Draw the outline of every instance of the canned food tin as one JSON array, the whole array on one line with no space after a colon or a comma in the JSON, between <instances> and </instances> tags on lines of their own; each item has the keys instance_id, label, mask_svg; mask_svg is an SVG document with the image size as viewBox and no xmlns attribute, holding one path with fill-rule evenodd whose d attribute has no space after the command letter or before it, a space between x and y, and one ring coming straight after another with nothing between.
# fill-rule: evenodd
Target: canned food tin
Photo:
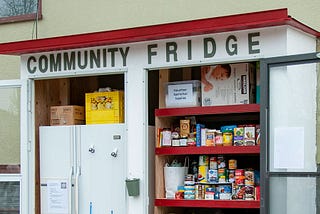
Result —
<instances>
[{"instance_id":1,"label":"canned food tin","mask_svg":"<svg viewBox=\"0 0 320 214\"><path fill-rule=\"evenodd\" d=\"M172 139L172 146L180 146L180 139Z\"/></svg>"},{"instance_id":2,"label":"canned food tin","mask_svg":"<svg viewBox=\"0 0 320 214\"><path fill-rule=\"evenodd\" d=\"M181 146L187 146L187 138L185 137L182 137L182 139L181 137L179 141L180 145Z\"/></svg>"},{"instance_id":3,"label":"canned food tin","mask_svg":"<svg viewBox=\"0 0 320 214\"><path fill-rule=\"evenodd\" d=\"M231 170L235 170L237 167L237 160L233 159L230 159L229 162L228 166L229 164L229 169Z\"/></svg>"},{"instance_id":4,"label":"canned food tin","mask_svg":"<svg viewBox=\"0 0 320 214\"><path fill-rule=\"evenodd\" d=\"M205 191L203 190L205 190L203 185L200 184L196 186L196 199L204 199L205 193Z\"/></svg>"},{"instance_id":5,"label":"canned food tin","mask_svg":"<svg viewBox=\"0 0 320 214\"><path fill-rule=\"evenodd\" d=\"M187 181L194 182L195 180L194 175L192 174L186 174L185 177L185 181Z\"/></svg>"}]
</instances>

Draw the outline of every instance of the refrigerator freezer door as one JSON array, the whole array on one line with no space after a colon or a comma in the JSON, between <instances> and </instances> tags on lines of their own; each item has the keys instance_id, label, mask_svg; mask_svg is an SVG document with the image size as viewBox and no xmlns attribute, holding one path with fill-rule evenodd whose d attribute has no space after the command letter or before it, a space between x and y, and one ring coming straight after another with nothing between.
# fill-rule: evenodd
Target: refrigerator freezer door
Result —
<instances>
[{"instance_id":1,"label":"refrigerator freezer door","mask_svg":"<svg viewBox=\"0 0 320 214\"><path fill-rule=\"evenodd\" d=\"M63 214L71 213L72 183L74 156L74 126L47 126L45 127L40 127L39 131L40 139L40 160L41 204L41 214L54 214L56 213Z\"/></svg>"},{"instance_id":2,"label":"refrigerator freezer door","mask_svg":"<svg viewBox=\"0 0 320 214\"><path fill-rule=\"evenodd\" d=\"M104 125L100 125L78 126L81 130L79 133L80 144L78 156L78 168L80 171L78 180L79 182L76 192L79 201L76 203L79 208L79 213L82 214L86 213L95 214L105 213L110 214L122 214L126 213L126 191L125 187L126 171L125 165L126 161L125 146L125 128L124 124L106 124Z\"/></svg>"}]
</instances>

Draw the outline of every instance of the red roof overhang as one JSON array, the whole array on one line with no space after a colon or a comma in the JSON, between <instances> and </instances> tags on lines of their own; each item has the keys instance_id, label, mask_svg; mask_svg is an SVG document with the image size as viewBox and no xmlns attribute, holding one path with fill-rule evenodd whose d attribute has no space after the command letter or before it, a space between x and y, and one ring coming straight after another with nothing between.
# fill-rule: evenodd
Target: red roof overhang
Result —
<instances>
[{"instance_id":1,"label":"red roof overhang","mask_svg":"<svg viewBox=\"0 0 320 214\"><path fill-rule=\"evenodd\" d=\"M320 37L320 33L296 20L289 16L287 9L279 9L277 10L272 10L235 15L204 19L180 22L148 26L99 32L73 35L40 39L13 42L0 44L0 54L13 55L19 55L31 53L71 49L125 43L138 42L143 41L196 35L240 30L276 26L287 25L292 26L316 37Z\"/></svg>"}]
</instances>

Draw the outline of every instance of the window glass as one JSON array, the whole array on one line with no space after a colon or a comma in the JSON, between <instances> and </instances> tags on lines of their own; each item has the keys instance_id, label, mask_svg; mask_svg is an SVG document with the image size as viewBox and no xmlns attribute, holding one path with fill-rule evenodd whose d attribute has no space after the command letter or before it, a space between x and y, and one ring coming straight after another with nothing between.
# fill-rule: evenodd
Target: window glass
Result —
<instances>
[{"instance_id":1,"label":"window glass","mask_svg":"<svg viewBox=\"0 0 320 214\"><path fill-rule=\"evenodd\" d=\"M312 177L272 177L270 180L270 213L275 214L303 214L301 213L310 214L316 214L317 206L316 196L317 194L317 189L319 181L318 178Z\"/></svg>"},{"instance_id":2,"label":"window glass","mask_svg":"<svg viewBox=\"0 0 320 214\"><path fill-rule=\"evenodd\" d=\"M0 88L0 141L0 147L1 145L0 154L0 173L15 173L19 172L20 160L20 88Z\"/></svg>"},{"instance_id":3,"label":"window glass","mask_svg":"<svg viewBox=\"0 0 320 214\"><path fill-rule=\"evenodd\" d=\"M3 214L18 214L20 209L20 182L18 181L1 181L0 184L0 213Z\"/></svg>"},{"instance_id":4,"label":"window glass","mask_svg":"<svg viewBox=\"0 0 320 214\"><path fill-rule=\"evenodd\" d=\"M318 97L317 90L318 78L317 65L314 63L280 67L274 67L270 69L270 143L270 158L269 169L273 172L317 172L316 156L317 150L317 101Z\"/></svg>"},{"instance_id":5,"label":"window glass","mask_svg":"<svg viewBox=\"0 0 320 214\"><path fill-rule=\"evenodd\" d=\"M36 13L37 9L37 0L0 0L0 17L10 17L23 15Z\"/></svg>"},{"instance_id":6,"label":"window glass","mask_svg":"<svg viewBox=\"0 0 320 214\"><path fill-rule=\"evenodd\" d=\"M0 24L3 23L10 23L22 21L38 20L42 18L41 9L41 0L0 0Z\"/></svg>"}]
</instances>

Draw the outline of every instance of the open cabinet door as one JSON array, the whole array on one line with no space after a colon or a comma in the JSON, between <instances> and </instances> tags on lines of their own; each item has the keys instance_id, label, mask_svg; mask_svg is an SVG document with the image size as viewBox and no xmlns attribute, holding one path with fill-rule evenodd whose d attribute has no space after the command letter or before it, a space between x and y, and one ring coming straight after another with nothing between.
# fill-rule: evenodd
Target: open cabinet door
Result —
<instances>
[{"instance_id":1,"label":"open cabinet door","mask_svg":"<svg viewBox=\"0 0 320 214\"><path fill-rule=\"evenodd\" d=\"M262 132L261 155L261 214L298 214L303 213L314 214L319 213L320 210L318 202L320 193L319 182L319 169L320 157L317 149L319 145L320 124L319 120L320 116L320 86L319 82L320 72L320 53L314 53L300 55L272 58L261 61L261 128Z\"/></svg>"}]
</instances>

